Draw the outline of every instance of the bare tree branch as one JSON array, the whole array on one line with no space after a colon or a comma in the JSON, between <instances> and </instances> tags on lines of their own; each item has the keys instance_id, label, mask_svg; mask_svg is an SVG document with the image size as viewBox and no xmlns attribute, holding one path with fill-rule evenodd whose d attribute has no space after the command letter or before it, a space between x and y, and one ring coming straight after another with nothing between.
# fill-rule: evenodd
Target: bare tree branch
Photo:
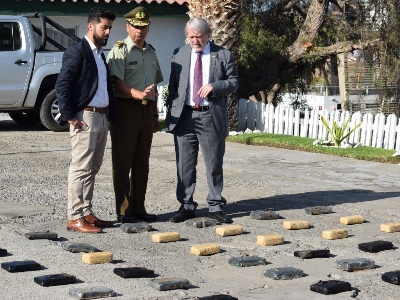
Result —
<instances>
[{"instance_id":1,"label":"bare tree branch","mask_svg":"<svg viewBox=\"0 0 400 300\"><path fill-rule=\"evenodd\" d=\"M330 0L331 3L336 5L342 12L346 11L346 8L349 8L356 11L358 9L358 5L353 1L343 0Z\"/></svg>"},{"instance_id":2,"label":"bare tree branch","mask_svg":"<svg viewBox=\"0 0 400 300\"><path fill-rule=\"evenodd\" d=\"M297 61L304 53L306 51L311 47L316 37L317 37L321 27L325 19L326 13L328 6L329 0L313 0L309 8L307 16L301 28L298 36L295 42L285 50L290 61L293 62Z\"/></svg>"},{"instance_id":3,"label":"bare tree branch","mask_svg":"<svg viewBox=\"0 0 400 300\"><path fill-rule=\"evenodd\" d=\"M281 6L282 4L282 8L280 9L282 12L289 11L301 1L302 0L294 0L290 1L285 1L287 2L282 1Z\"/></svg>"},{"instance_id":4,"label":"bare tree branch","mask_svg":"<svg viewBox=\"0 0 400 300\"><path fill-rule=\"evenodd\" d=\"M333 54L337 54L351 52L355 50L361 50L371 46L376 46L380 45L381 41L380 39L377 39L373 40L365 41L353 44L353 43L347 41L345 42L341 42L325 47L316 47L311 49L311 51L307 52L305 56L313 56L324 57L329 56Z\"/></svg>"}]
</instances>

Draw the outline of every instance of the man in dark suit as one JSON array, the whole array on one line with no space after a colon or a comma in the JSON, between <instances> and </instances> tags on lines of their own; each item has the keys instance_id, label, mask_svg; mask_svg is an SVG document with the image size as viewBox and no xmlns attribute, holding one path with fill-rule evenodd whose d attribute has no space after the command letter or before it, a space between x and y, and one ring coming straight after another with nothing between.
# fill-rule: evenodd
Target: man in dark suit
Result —
<instances>
[{"instance_id":1,"label":"man in dark suit","mask_svg":"<svg viewBox=\"0 0 400 300\"><path fill-rule=\"evenodd\" d=\"M177 213L170 218L170 222L181 222L194 217L197 204L193 199L196 182L196 169L199 147L200 145L206 168L209 191L207 198L209 209L208 216L215 219L220 223L232 223L232 219L223 213L223 206L227 202L221 195L223 187L223 159L225 151L225 139L229 132L228 114L227 109L228 103L227 96L238 89L238 79L232 54L227 50L210 42L211 29L205 20L200 18L193 18L186 23L185 31L189 44L175 50L172 59L167 101L169 108L166 118L166 122L170 131L174 134L177 170L177 185L176 196L181 205Z\"/></svg>"},{"instance_id":2,"label":"man in dark suit","mask_svg":"<svg viewBox=\"0 0 400 300\"><path fill-rule=\"evenodd\" d=\"M101 227L113 226L113 222L101 220L94 215L92 208L92 200L95 180L95 176L99 170L102 163L108 132L108 119L115 122L115 104L110 76L102 49L107 43L115 14L101 7L95 7L90 10L88 17L88 30L84 38L67 48L63 56L62 66L56 84L56 92L61 114L61 123L70 123L71 153L72 158L68 176L68 217L67 230L87 233L96 233L102 231Z\"/></svg>"}]
</instances>

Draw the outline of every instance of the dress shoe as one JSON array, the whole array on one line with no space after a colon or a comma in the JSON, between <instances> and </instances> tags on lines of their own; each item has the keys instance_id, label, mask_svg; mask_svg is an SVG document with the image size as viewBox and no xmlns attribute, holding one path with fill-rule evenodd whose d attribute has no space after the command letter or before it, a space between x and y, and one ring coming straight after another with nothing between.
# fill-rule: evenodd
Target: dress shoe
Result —
<instances>
[{"instance_id":1,"label":"dress shoe","mask_svg":"<svg viewBox=\"0 0 400 300\"><path fill-rule=\"evenodd\" d=\"M86 222L84 218L79 218L81 219L72 220L68 220L67 226L67 230L70 231L75 231L83 233L97 233L102 232L102 229L94 226Z\"/></svg>"},{"instance_id":2,"label":"dress shoe","mask_svg":"<svg viewBox=\"0 0 400 300\"><path fill-rule=\"evenodd\" d=\"M218 211L214 212L210 212L208 213L208 217L215 219L219 223L233 223L233 220L225 215L222 211Z\"/></svg>"},{"instance_id":3,"label":"dress shoe","mask_svg":"<svg viewBox=\"0 0 400 300\"><path fill-rule=\"evenodd\" d=\"M189 219L191 219L195 217L195 213L194 211L190 211L185 209L182 209L179 211L173 216L169 219L172 222L176 223L180 223L185 221Z\"/></svg>"},{"instance_id":4,"label":"dress shoe","mask_svg":"<svg viewBox=\"0 0 400 300\"><path fill-rule=\"evenodd\" d=\"M89 214L84 217L85 220L88 224L93 225L97 227L111 227L113 226L113 222L109 221L102 220L98 218L93 214Z\"/></svg>"},{"instance_id":5,"label":"dress shoe","mask_svg":"<svg viewBox=\"0 0 400 300\"><path fill-rule=\"evenodd\" d=\"M136 223L137 221L137 220L134 216L128 215L121 215L123 216L118 216L118 221L122 223Z\"/></svg>"},{"instance_id":6,"label":"dress shoe","mask_svg":"<svg viewBox=\"0 0 400 300\"><path fill-rule=\"evenodd\" d=\"M153 214L143 213L145 214L135 215L135 218L142 221L149 222L155 221L157 220L157 216L154 214Z\"/></svg>"}]
</instances>

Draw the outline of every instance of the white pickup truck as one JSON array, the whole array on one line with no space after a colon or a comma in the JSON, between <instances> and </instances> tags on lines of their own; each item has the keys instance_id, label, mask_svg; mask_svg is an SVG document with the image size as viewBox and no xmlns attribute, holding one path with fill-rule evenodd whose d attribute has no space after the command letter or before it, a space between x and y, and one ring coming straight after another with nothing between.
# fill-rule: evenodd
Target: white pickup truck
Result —
<instances>
[{"instance_id":1,"label":"white pickup truck","mask_svg":"<svg viewBox=\"0 0 400 300\"><path fill-rule=\"evenodd\" d=\"M40 13L36 13L28 15L0 15L0 112L8 113L11 118L19 124L30 125L41 123L50 130L55 131L65 130L67 126L61 126L58 122L60 115L54 87L61 66L63 53L66 41L70 44L80 39L67 31L61 26ZM48 37L47 32L51 25L54 38ZM55 40L63 40L64 46Z\"/></svg>"}]
</instances>

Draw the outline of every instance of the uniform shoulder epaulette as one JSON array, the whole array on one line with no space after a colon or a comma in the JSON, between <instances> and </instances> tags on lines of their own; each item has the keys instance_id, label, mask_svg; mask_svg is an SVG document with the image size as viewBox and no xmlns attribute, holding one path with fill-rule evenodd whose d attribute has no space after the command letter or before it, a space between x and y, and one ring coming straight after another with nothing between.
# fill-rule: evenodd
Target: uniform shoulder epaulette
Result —
<instances>
[{"instance_id":1,"label":"uniform shoulder epaulette","mask_svg":"<svg viewBox=\"0 0 400 300\"><path fill-rule=\"evenodd\" d=\"M115 45L116 47L121 48L123 46L124 42L122 39L121 41L117 41Z\"/></svg>"},{"instance_id":2,"label":"uniform shoulder epaulette","mask_svg":"<svg viewBox=\"0 0 400 300\"><path fill-rule=\"evenodd\" d=\"M150 44L148 44L150 48L151 48L155 51L156 51L154 47Z\"/></svg>"}]
</instances>

